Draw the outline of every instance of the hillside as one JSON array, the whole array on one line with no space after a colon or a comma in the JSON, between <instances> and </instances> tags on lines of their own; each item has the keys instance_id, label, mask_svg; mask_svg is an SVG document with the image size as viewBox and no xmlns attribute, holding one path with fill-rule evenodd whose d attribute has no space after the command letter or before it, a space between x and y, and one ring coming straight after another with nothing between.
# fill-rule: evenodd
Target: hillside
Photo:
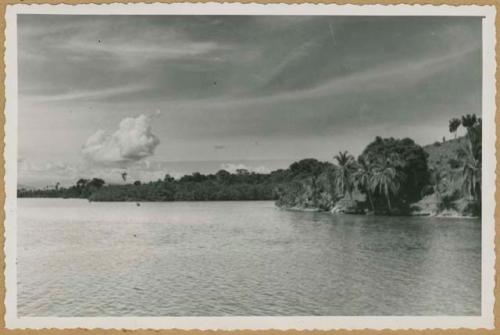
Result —
<instances>
[{"instance_id":1,"label":"hillside","mask_svg":"<svg viewBox=\"0 0 500 335\"><path fill-rule=\"evenodd\" d=\"M458 158L457 152L467 140L464 136L459 138L443 142L439 142L423 147L428 154L427 162L430 171L434 171L431 181L433 189L432 193L427 194L419 201L411 206L413 215L465 216L480 216L480 203L473 201L462 193L460 183L456 179L457 172L463 164Z\"/></svg>"},{"instance_id":2,"label":"hillside","mask_svg":"<svg viewBox=\"0 0 500 335\"><path fill-rule=\"evenodd\" d=\"M460 137L460 138L449 140L445 142L436 142L432 144L422 147L428 154L428 164L431 169L443 170L448 171L450 168L450 164L455 164L457 156L456 152L460 146L461 141L463 141L465 137Z\"/></svg>"}]
</instances>

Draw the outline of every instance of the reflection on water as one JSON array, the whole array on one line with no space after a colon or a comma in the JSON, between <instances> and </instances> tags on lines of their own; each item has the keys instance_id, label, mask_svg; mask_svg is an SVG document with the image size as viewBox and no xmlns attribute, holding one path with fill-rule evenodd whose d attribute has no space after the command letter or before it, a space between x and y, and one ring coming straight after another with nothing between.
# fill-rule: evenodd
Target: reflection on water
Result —
<instances>
[{"instance_id":1,"label":"reflection on water","mask_svg":"<svg viewBox=\"0 0 500 335\"><path fill-rule=\"evenodd\" d=\"M271 202L200 202L144 203L139 207L134 203L91 203L80 200L46 199L20 199L18 219L18 312L20 316L165 316L284 315L480 315L481 263L481 228L479 220L426 218L350 216L335 216L325 213L288 212L275 209Z\"/></svg>"}]
</instances>

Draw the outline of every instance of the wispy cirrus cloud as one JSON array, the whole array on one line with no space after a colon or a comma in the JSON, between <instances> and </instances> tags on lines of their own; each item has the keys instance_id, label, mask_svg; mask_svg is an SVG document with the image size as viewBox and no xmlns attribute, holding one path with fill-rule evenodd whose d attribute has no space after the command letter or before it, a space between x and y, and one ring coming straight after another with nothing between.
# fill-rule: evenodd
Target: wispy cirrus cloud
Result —
<instances>
[{"instance_id":1,"label":"wispy cirrus cloud","mask_svg":"<svg viewBox=\"0 0 500 335\"><path fill-rule=\"evenodd\" d=\"M105 20L94 19L94 23L77 18L72 22L65 22L61 25L56 26L48 25L42 30L21 27L20 33L24 41L31 40L31 44L44 43L36 50L29 48L21 48L20 58L34 56L39 59L54 52L62 52L71 59L80 61L103 58L107 58L123 62L128 65L136 65L152 60L161 60L182 59L186 57L202 56L212 52L228 50L229 46L216 41L200 41L192 40L182 32L171 28L167 30L143 20L142 29L131 26L124 20Z\"/></svg>"},{"instance_id":2,"label":"wispy cirrus cloud","mask_svg":"<svg viewBox=\"0 0 500 335\"><path fill-rule=\"evenodd\" d=\"M460 50L444 54L433 55L425 58L375 66L367 70L355 72L347 75L334 77L326 81L310 87L260 96L238 97L232 99L215 97L204 99L202 103L190 100L173 100L170 104L192 108L213 109L228 107L233 108L249 106L256 107L262 105L268 105L328 97L345 94L351 94L356 91L377 90L381 91L389 87L410 87L421 81L436 75L475 55L481 51L476 47L465 47Z\"/></svg>"},{"instance_id":3,"label":"wispy cirrus cloud","mask_svg":"<svg viewBox=\"0 0 500 335\"><path fill-rule=\"evenodd\" d=\"M145 40L138 37L134 42L128 39L123 38L123 35L108 37L102 37L96 32L92 33L86 33L72 39L66 43L57 45L56 49L71 54L71 58L80 62L92 59L99 59L117 62L114 66L137 67L152 61L160 61L179 60L202 57L214 53L220 53L230 48L228 46L219 44L211 41L192 41L179 34L167 32Z\"/></svg>"},{"instance_id":4,"label":"wispy cirrus cloud","mask_svg":"<svg viewBox=\"0 0 500 335\"><path fill-rule=\"evenodd\" d=\"M121 87L116 87L105 89L85 90L79 90L71 91L66 93L58 94L30 95L26 97L27 100L37 102L57 102L68 101L89 100L101 99L118 96L124 95L135 92L139 92L145 89L145 87L141 85L134 84Z\"/></svg>"}]
</instances>

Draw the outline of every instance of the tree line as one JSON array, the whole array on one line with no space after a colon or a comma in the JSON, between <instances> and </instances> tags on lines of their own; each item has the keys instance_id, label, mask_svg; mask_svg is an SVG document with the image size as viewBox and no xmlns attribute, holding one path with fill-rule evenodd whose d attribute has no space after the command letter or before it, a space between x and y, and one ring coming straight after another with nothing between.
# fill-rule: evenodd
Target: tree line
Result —
<instances>
[{"instance_id":1,"label":"tree line","mask_svg":"<svg viewBox=\"0 0 500 335\"><path fill-rule=\"evenodd\" d=\"M437 167L428 165L428 153L410 138L399 139L376 137L374 141L368 144L361 154L356 158L347 151L341 151L333 157L333 162L323 162L310 158L293 163L286 169L281 169L265 174L241 169L233 173L221 170L214 174L202 174L198 172L175 179L167 173L163 179L145 183L138 181L121 185L107 184L100 178L80 179L71 187L59 187L33 190L23 189L18 190L18 197L41 197L84 198L93 201L196 201L219 200L275 200L279 207L312 208L331 210L340 203L346 204L356 211L388 214L409 212L413 204L428 195L433 194L443 209L453 208L457 201L464 199L479 213L481 205L481 128L482 120L474 115L467 115L459 119L452 119L449 123L450 132L455 133L460 126L465 127L466 135L457 140L458 144L452 158L445 167Z\"/></svg>"},{"instance_id":2,"label":"tree line","mask_svg":"<svg viewBox=\"0 0 500 335\"><path fill-rule=\"evenodd\" d=\"M175 179L167 173L163 179L144 183L139 181L123 184L107 184L101 178L85 179L79 179L74 186L66 187L57 187L49 189L18 189L18 197L43 197L66 198L82 198L94 201L197 201L220 200L273 200L278 199L275 190L278 184L286 182L287 178L286 170L276 170L269 174L251 172L245 169L238 169L234 174L222 169L214 174L202 174L198 172Z\"/></svg>"},{"instance_id":3,"label":"tree line","mask_svg":"<svg viewBox=\"0 0 500 335\"><path fill-rule=\"evenodd\" d=\"M330 163L324 168L318 168L324 164L313 163L318 165L314 172L296 179L294 185L284 185L280 191L279 205L285 207L296 207L317 208L328 210L332 208L341 200L345 200L357 207L361 206L372 211L393 213L396 209L399 211L408 209L411 203L420 199L424 188L429 180L429 170L427 164L427 155L424 149L408 138L400 139L376 137L374 141L368 145L357 159L347 151L342 151L333 157L335 163Z\"/></svg>"}]
</instances>

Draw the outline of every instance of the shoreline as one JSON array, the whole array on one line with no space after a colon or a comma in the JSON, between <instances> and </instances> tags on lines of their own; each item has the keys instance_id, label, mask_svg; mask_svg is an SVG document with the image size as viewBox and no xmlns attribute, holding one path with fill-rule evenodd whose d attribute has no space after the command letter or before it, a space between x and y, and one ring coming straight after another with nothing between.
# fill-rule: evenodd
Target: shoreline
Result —
<instances>
[{"instance_id":1,"label":"shoreline","mask_svg":"<svg viewBox=\"0 0 500 335\"><path fill-rule=\"evenodd\" d=\"M236 200L238 199L230 200L180 200L168 201L146 200L128 200L106 201L94 201L84 198L72 198L50 197L17 197L17 199L48 199L71 200L78 200L99 203L130 203L134 204L147 203L169 203L182 202L187 203L191 202L195 203L204 202L273 202L275 209L286 211L294 212L317 213L325 213L333 216L342 215L360 216L395 217L431 217L455 219L480 219L480 216L465 216L456 214L452 215L447 215L426 213L392 214L394 215L369 213L343 213L341 212L333 213L329 210L325 210L318 208L304 208L295 206L293 207L281 207L275 204L275 200Z\"/></svg>"},{"instance_id":2,"label":"shoreline","mask_svg":"<svg viewBox=\"0 0 500 335\"><path fill-rule=\"evenodd\" d=\"M366 216L389 217L420 217L427 218L425 217L434 218L461 219L481 219L481 216L475 216L453 215L431 214L430 213L420 214L395 214L391 215L387 214L380 214L348 213L333 213L328 210L322 210L318 208L311 208L289 207L284 207L274 206L279 210L289 211L294 212L309 212L322 213L329 214L333 216Z\"/></svg>"}]
</instances>

